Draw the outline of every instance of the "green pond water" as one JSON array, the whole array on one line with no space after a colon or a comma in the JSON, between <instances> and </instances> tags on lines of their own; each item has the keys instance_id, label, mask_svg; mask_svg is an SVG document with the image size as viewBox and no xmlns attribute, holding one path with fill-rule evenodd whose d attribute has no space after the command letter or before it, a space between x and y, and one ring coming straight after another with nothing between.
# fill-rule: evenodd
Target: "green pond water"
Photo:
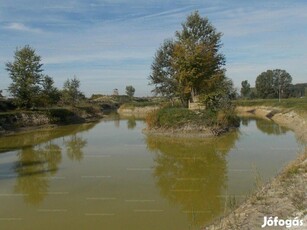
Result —
<instances>
[{"instance_id":1,"label":"green pond water","mask_svg":"<svg viewBox=\"0 0 307 230\"><path fill-rule=\"evenodd\" d=\"M295 138L293 132L268 121L243 118L239 130L220 137L204 139L186 139L146 136L141 132L145 125L142 121L131 118L104 121L94 124L87 124L62 127L48 131L38 131L0 138L0 230L72 229L76 230L93 229L124 229L128 230L143 229L177 229L197 229L211 222L230 208L235 201L239 202L254 190L259 181L265 181L277 174L283 166L296 157L301 146Z\"/></svg>"}]
</instances>

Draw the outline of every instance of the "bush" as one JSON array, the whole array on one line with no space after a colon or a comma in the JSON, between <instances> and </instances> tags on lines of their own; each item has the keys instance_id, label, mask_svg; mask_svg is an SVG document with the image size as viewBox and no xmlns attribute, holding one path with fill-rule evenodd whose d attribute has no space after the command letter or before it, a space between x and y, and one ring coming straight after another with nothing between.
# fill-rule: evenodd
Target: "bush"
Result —
<instances>
[{"instance_id":1,"label":"bush","mask_svg":"<svg viewBox=\"0 0 307 230\"><path fill-rule=\"evenodd\" d=\"M146 118L146 122L149 128L179 128L187 124L206 125L210 126L216 124L216 113L209 111L195 112L185 108L168 107L164 107L164 108L154 111L148 114Z\"/></svg>"},{"instance_id":2,"label":"bush","mask_svg":"<svg viewBox=\"0 0 307 230\"><path fill-rule=\"evenodd\" d=\"M158 123L158 110L155 110L151 112L147 114L147 115L145 119L147 125L149 129L154 128L159 126Z\"/></svg>"},{"instance_id":3,"label":"bush","mask_svg":"<svg viewBox=\"0 0 307 230\"><path fill-rule=\"evenodd\" d=\"M69 110L65 108L52 108L54 109L49 109L47 114L50 120L55 123L59 122L61 123L65 123L69 121L74 115L75 117L75 113L70 110Z\"/></svg>"},{"instance_id":4,"label":"bush","mask_svg":"<svg viewBox=\"0 0 307 230\"><path fill-rule=\"evenodd\" d=\"M4 112L12 110L15 110L17 108L12 101L13 100L7 100L1 99L0 102L0 112Z\"/></svg>"},{"instance_id":5,"label":"bush","mask_svg":"<svg viewBox=\"0 0 307 230\"><path fill-rule=\"evenodd\" d=\"M146 122L149 129L154 128L178 128L182 127L187 124L199 126L204 126L211 127L215 126L226 127L238 127L240 122L234 111L228 111L226 112L222 111L216 112L212 110L206 109L208 110L193 111L186 108L166 107L154 111L148 114L146 118Z\"/></svg>"},{"instance_id":6,"label":"bush","mask_svg":"<svg viewBox=\"0 0 307 230\"><path fill-rule=\"evenodd\" d=\"M157 114L158 116L158 122L159 126L168 128L173 127L179 127L187 123L191 122L197 118L196 114L193 112L185 108L164 108L160 110L159 109Z\"/></svg>"}]
</instances>

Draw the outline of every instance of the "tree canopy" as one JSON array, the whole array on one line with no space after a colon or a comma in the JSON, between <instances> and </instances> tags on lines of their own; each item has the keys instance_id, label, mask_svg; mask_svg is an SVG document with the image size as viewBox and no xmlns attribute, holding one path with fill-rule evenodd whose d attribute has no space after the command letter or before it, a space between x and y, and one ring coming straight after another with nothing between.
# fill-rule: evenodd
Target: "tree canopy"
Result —
<instances>
[{"instance_id":1,"label":"tree canopy","mask_svg":"<svg viewBox=\"0 0 307 230\"><path fill-rule=\"evenodd\" d=\"M278 69L274 69L276 70L267 70L266 72L262 72L256 79L256 84L257 93L260 98L278 98L279 96L282 98L287 98L289 95L290 91L290 87L292 80L292 78L290 74L284 70Z\"/></svg>"},{"instance_id":2,"label":"tree canopy","mask_svg":"<svg viewBox=\"0 0 307 230\"><path fill-rule=\"evenodd\" d=\"M248 98L250 96L251 92L250 83L246 80L245 80L241 82L241 96L245 98Z\"/></svg>"},{"instance_id":3,"label":"tree canopy","mask_svg":"<svg viewBox=\"0 0 307 230\"><path fill-rule=\"evenodd\" d=\"M62 92L62 101L66 104L76 105L79 101L85 98L84 94L80 91L80 82L75 76L71 79L67 79L64 83L64 86Z\"/></svg>"},{"instance_id":4,"label":"tree canopy","mask_svg":"<svg viewBox=\"0 0 307 230\"><path fill-rule=\"evenodd\" d=\"M172 59L174 46L174 42L171 40L165 40L161 47L157 51L155 55L154 60L151 66L152 74L149 76L150 84L155 85L153 92L157 95L161 95L166 97L172 100L174 97L179 96L178 87L178 82L174 76L174 69L172 63Z\"/></svg>"},{"instance_id":5,"label":"tree canopy","mask_svg":"<svg viewBox=\"0 0 307 230\"><path fill-rule=\"evenodd\" d=\"M187 104L187 101L191 99L193 100L195 95L207 94L211 94L219 88L226 79L224 72L225 58L223 54L219 52L222 45L221 40L222 34L216 30L206 17L202 18L196 10L187 17L186 21L182 25L182 30L176 32L174 40L166 40L156 52L152 66L151 65L152 72L149 78L151 84L155 85L153 92L170 98L179 97L183 103Z\"/></svg>"},{"instance_id":6,"label":"tree canopy","mask_svg":"<svg viewBox=\"0 0 307 230\"><path fill-rule=\"evenodd\" d=\"M22 107L30 108L35 104L35 100L40 91L40 85L43 78L42 71L43 71L41 61L41 57L35 53L34 49L27 45L24 47L15 51L14 57L14 61L6 63L6 68L12 81L8 89L10 93L14 98L17 106Z\"/></svg>"},{"instance_id":7,"label":"tree canopy","mask_svg":"<svg viewBox=\"0 0 307 230\"><path fill-rule=\"evenodd\" d=\"M135 88L131 85L127 86L126 87L126 94L130 99L131 101L133 97L135 92Z\"/></svg>"},{"instance_id":8,"label":"tree canopy","mask_svg":"<svg viewBox=\"0 0 307 230\"><path fill-rule=\"evenodd\" d=\"M41 61L41 57L37 55L35 50L28 45L20 49L16 49L14 56L14 61L6 63L6 68L12 81L8 89L10 93L14 98L14 102L18 107L25 108L29 108L37 106L43 106L55 104L58 102L60 97L58 89L54 87L54 83L53 79L49 76L43 74L42 64Z\"/></svg>"}]
</instances>

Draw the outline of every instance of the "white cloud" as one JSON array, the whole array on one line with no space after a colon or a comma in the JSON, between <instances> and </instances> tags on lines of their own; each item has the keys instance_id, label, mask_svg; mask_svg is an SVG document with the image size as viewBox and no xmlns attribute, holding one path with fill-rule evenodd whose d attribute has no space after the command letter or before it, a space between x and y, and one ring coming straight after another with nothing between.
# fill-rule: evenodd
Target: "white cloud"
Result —
<instances>
[{"instance_id":1,"label":"white cloud","mask_svg":"<svg viewBox=\"0 0 307 230\"><path fill-rule=\"evenodd\" d=\"M29 27L21 23L15 22L11 23L10 23L6 26L5 27L6 29L18 31L29 32L38 33L43 32L40 29L34 28Z\"/></svg>"}]
</instances>

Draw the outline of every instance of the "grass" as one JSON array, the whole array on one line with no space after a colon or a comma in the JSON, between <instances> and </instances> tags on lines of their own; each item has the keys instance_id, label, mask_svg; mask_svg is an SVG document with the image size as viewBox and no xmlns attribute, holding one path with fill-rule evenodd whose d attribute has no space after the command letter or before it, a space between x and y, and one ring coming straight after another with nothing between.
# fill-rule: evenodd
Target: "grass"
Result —
<instances>
[{"instance_id":1,"label":"grass","mask_svg":"<svg viewBox=\"0 0 307 230\"><path fill-rule=\"evenodd\" d=\"M219 113L212 112L211 110L205 110L193 111L186 108L174 107L165 107L158 110L156 110L148 114L146 118L146 122L149 128L161 128L165 129L174 128L180 128L186 125L204 126L208 127L219 126L236 126L238 122L237 118L233 113L232 117L231 114L225 114L221 112Z\"/></svg>"},{"instance_id":2,"label":"grass","mask_svg":"<svg viewBox=\"0 0 307 230\"><path fill-rule=\"evenodd\" d=\"M199 120L197 114L185 108L162 108L162 109L155 111L147 116L146 120L149 127L176 128L178 128L182 126L187 123L191 123L193 121Z\"/></svg>"},{"instance_id":3,"label":"grass","mask_svg":"<svg viewBox=\"0 0 307 230\"><path fill-rule=\"evenodd\" d=\"M132 109L138 107L154 106L158 106L162 104L158 102L150 101L137 102L133 101L135 102L129 102L122 105L121 104L121 108L130 108Z\"/></svg>"},{"instance_id":4,"label":"grass","mask_svg":"<svg viewBox=\"0 0 307 230\"><path fill-rule=\"evenodd\" d=\"M300 163L306 161L307 159L307 147L305 151L305 152L298 157L297 159L286 166L282 174L281 175L281 179L284 180L288 178L298 174L301 173L307 173L307 167L305 166L300 165Z\"/></svg>"},{"instance_id":5,"label":"grass","mask_svg":"<svg viewBox=\"0 0 307 230\"><path fill-rule=\"evenodd\" d=\"M281 99L280 103L278 99L266 99L246 100L235 100L234 103L235 105L240 106L263 106L278 107L286 109L292 109L299 112L305 111L306 113L307 109L307 99L305 98L290 98L286 99Z\"/></svg>"}]
</instances>

